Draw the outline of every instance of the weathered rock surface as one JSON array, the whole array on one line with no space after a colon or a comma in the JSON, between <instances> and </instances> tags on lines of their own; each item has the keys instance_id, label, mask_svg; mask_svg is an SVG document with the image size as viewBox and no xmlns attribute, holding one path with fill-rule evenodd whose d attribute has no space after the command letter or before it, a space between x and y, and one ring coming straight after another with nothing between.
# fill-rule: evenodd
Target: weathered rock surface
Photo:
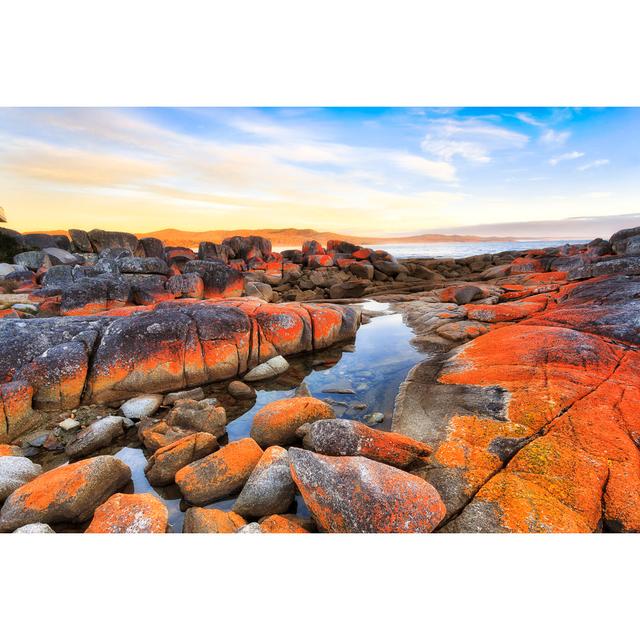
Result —
<instances>
[{"instance_id":1,"label":"weathered rock surface","mask_svg":"<svg viewBox=\"0 0 640 640\"><path fill-rule=\"evenodd\" d=\"M261 533L273 533L296 534L305 534L310 532L307 529L293 519L282 515L272 515L260 521L259 526Z\"/></svg>"},{"instance_id":2,"label":"weathered rock surface","mask_svg":"<svg viewBox=\"0 0 640 640\"><path fill-rule=\"evenodd\" d=\"M176 475L175 480L186 500L193 504L203 505L236 493L243 487L264 452L252 438L246 438L241 440L232 442L218 451L181 469Z\"/></svg>"},{"instance_id":3,"label":"weathered rock surface","mask_svg":"<svg viewBox=\"0 0 640 640\"><path fill-rule=\"evenodd\" d=\"M83 429L77 434L76 438L67 445L65 449L66 454L71 458L77 458L86 456L110 444L114 439L123 434L123 418L119 416L108 416L91 424Z\"/></svg>"},{"instance_id":4,"label":"weathered rock surface","mask_svg":"<svg viewBox=\"0 0 640 640\"><path fill-rule=\"evenodd\" d=\"M0 456L0 502L7 498L10 494L21 486L32 480L40 474L42 470L41 466L34 463L26 457L16 456Z\"/></svg>"},{"instance_id":5,"label":"weathered rock surface","mask_svg":"<svg viewBox=\"0 0 640 640\"><path fill-rule=\"evenodd\" d=\"M125 417L136 420L151 416L159 409L163 401L163 396L158 394L146 394L148 395L137 396L126 401L121 405L120 409Z\"/></svg>"},{"instance_id":6,"label":"weathered rock surface","mask_svg":"<svg viewBox=\"0 0 640 640\"><path fill-rule=\"evenodd\" d=\"M150 494L130 494L116 493L96 509L92 521L84 533L165 533L168 525L168 510L161 500Z\"/></svg>"},{"instance_id":7,"label":"weathered rock surface","mask_svg":"<svg viewBox=\"0 0 640 640\"><path fill-rule=\"evenodd\" d=\"M291 447L289 453L293 478L320 530L327 532L344 533L429 533L444 519L446 508L437 491L429 483L418 477L390 466L361 457L330 457Z\"/></svg>"},{"instance_id":8,"label":"weathered rock surface","mask_svg":"<svg viewBox=\"0 0 640 640\"><path fill-rule=\"evenodd\" d=\"M288 369L289 365L285 358L280 355L272 358L265 362L258 365L252 369L245 375L244 379L248 381L258 381L272 378L282 373Z\"/></svg>"},{"instance_id":9,"label":"weathered rock surface","mask_svg":"<svg viewBox=\"0 0 640 640\"><path fill-rule=\"evenodd\" d=\"M227 512L217 509L208 509L197 507L193 507L188 509L185 515L183 527L183 533L235 533L241 528L247 524L246 520L233 511Z\"/></svg>"},{"instance_id":10,"label":"weathered rock surface","mask_svg":"<svg viewBox=\"0 0 640 640\"><path fill-rule=\"evenodd\" d=\"M251 437L263 447L274 445L288 445L298 440L297 429L304 423L335 417L334 409L328 404L318 399L311 397L294 397L275 401L266 405L255 414L251 428Z\"/></svg>"},{"instance_id":11,"label":"weathered rock surface","mask_svg":"<svg viewBox=\"0 0 640 640\"><path fill-rule=\"evenodd\" d=\"M248 479L233 506L233 511L249 519L287 512L294 498L295 488L291 475L287 450L277 446L271 446L266 449Z\"/></svg>"},{"instance_id":12,"label":"weathered rock surface","mask_svg":"<svg viewBox=\"0 0 640 640\"><path fill-rule=\"evenodd\" d=\"M40 523L33 523L22 526L12 532L18 534L38 534L43 533L47 534L56 533L48 524Z\"/></svg>"},{"instance_id":13,"label":"weathered rock surface","mask_svg":"<svg viewBox=\"0 0 640 640\"><path fill-rule=\"evenodd\" d=\"M157 450L149 459L145 469L145 473L151 485L162 486L174 483L176 473L185 466L213 452L219 448L217 439L209 433L200 432L185 437Z\"/></svg>"},{"instance_id":14,"label":"weathered rock surface","mask_svg":"<svg viewBox=\"0 0 640 640\"><path fill-rule=\"evenodd\" d=\"M0 512L0 531L11 531L26 524L37 523L51 524L59 522L82 522L90 518L97 506L103 503L110 495L131 480L131 472L128 466L121 461L111 456L99 456L57 468L42 474L16 490L6 500Z\"/></svg>"},{"instance_id":15,"label":"weathered rock surface","mask_svg":"<svg viewBox=\"0 0 640 640\"><path fill-rule=\"evenodd\" d=\"M426 462L432 451L429 446L401 434L384 432L367 426L355 420L335 419L326 419L303 425L297 429L297 436L302 438L305 448L322 454L336 456L362 456L400 468L405 468L413 464Z\"/></svg>"}]
</instances>

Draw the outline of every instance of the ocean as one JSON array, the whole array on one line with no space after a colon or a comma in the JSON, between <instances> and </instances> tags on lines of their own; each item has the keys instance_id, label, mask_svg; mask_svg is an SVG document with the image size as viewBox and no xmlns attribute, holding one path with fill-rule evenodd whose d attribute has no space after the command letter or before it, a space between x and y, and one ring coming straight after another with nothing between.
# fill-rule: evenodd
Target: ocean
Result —
<instances>
[{"instance_id":1,"label":"ocean","mask_svg":"<svg viewBox=\"0 0 640 640\"><path fill-rule=\"evenodd\" d=\"M534 248L541 248L561 245L567 243L575 244L588 242L590 240L523 240L517 241L470 242L409 243L377 245L366 245L371 248L385 250L396 258L459 258L489 253L493 254L505 251L513 250L517 251ZM274 251L281 251L287 249L300 247L274 247Z\"/></svg>"}]
</instances>

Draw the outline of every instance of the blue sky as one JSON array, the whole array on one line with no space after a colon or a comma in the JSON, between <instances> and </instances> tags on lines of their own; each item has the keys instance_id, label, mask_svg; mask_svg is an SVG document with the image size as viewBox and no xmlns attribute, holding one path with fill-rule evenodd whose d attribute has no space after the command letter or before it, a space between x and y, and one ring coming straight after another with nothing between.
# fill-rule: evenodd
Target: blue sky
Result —
<instances>
[{"instance_id":1,"label":"blue sky","mask_svg":"<svg viewBox=\"0 0 640 640\"><path fill-rule=\"evenodd\" d=\"M512 232L513 224L540 220L540 235L553 235L554 221L622 215L640 212L640 109L626 108L282 108L0 109L0 192L10 225L21 230L78 227L148 231L171 227L187 229L310 227L321 230L392 235L434 230L453 232L490 225L491 233Z\"/></svg>"}]
</instances>

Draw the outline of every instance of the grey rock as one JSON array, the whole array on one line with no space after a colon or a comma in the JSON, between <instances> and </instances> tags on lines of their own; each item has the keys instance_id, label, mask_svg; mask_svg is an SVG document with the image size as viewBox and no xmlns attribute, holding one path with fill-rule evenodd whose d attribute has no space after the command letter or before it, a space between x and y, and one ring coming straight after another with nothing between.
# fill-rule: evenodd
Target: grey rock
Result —
<instances>
[{"instance_id":1,"label":"grey rock","mask_svg":"<svg viewBox=\"0 0 640 640\"><path fill-rule=\"evenodd\" d=\"M277 356L251 369L245 376L243 380L250 381L257 381L271 378L281 374L289 368L289 364L283 356Z\"/></svg>"},{"instance_id":2,"label":"grey rock","mask_svg":"<svg viewBox=\"0 0 640 640\"><path fill-rule=\"evenodd\" d=\"M229 384L228 389L229 394L233 397L237 399L252 399L256 397L256 391L250 386L239 380L234 380Z\"/></svg>"},{"instance_id":3,"label":"grey rock","mask_svg":"<svg viewBox=\"0 0 640 640\"><path fill-rule=\"evenodd\" d=\"M76 251L84 253L93 253L93 248L87 232L83 230L75 229L69 229L69 233L71 237L72 244Z\"/></svg>"},{"instance_id":4,"label":"grey rock","mask_svg":"<svg viewBox=\"0 0 640 640\"><path fill-rule=\"evenodd\" d=\"M170 269L167 264L163 259L156 257L126 257L117 259L117 263L121 273L142 274L153 274L166 275Z\"/></svg>"},{"instance_id":5,"label":"grey rock","mask_svg":"<svg viewBox=\"0 0 640 640\"><path fill-rule=\"evenodd\" d=\"M170 406L181 400L191 399L198 401L204 399L205 395L201 386L196 388L177 392L169 393L164 397L163 404L167 406Z\"/></svg>"},{"instance_id":6,"label":"grey rock","mask_svg":"<svg viewBox=\"0 0 640 640\"><path fill-rule=\"evenodd\" d=\"M236 533L241 534L261 534L263 533L260 526L257 522L253 522L246 525L240 528Z\"/></svg>"},{"instance_id":7,"label":"grey rock","mask_svg":"<svg viewBox=\"0 0 640 640\"><path fill-rule=\"evenodd\" d=\"M53 264L50 257L42 251L28 251L15 255L13 259L15 263L26 267L31 270L36 271L42 267L49 268Z\"/></svg>"},{"instance_id":8,"label":"grey rock","mask_svg":"<svg viewBox=\"0 0 640 640\"><path fill-rule=\"evenodd\" d=\"M13 533L22 534L51 534L56 532L47 524L43 523L33 523L31 524L24 525L13 531Z\"/></svg>"},{"instance_id":9,"label":"grey rock","mask_svg":"<svg viewBox=\"0 0 640 640\"><path fill-rule=\"evenodd\" d=\"M0 501L4 500L14 491L21 486L38 476L42 471L41 466L32 462L27 457L11 456L0 456Z\"/></svg>"},{"instance_id":10,"label":"grey rock","mask_svg":"<svg viewBox=\"0 0 640 640\"><path fill-rule=\"evenodd\" d=\"M277 446L273 446L266 449L247 481L233 506L232 510L246 518L258 518L269 515L286 513L295 495L295 486L291 477L288 454L284 448Z\"/></svg>"},{"instance_id":11,"label":"grey rock","mask_svg":"<svg viewBox=\"0 0 640 640\"><path fill-rule=\"evenodd\" d=\"M74 265L79 264L82 262L80 258L66 250L56 247L49 247L42 250L50 258L52 265Z\"/></svg>"},{"instance_id":12,"label":"grey rock","mask_svg":"<svg viewBox=\"0 0 640 640\"><path fill-rule=\"evenodd\" d=\"M108 416L91 424L87 427L81 430L73 441L66 446L65 451L68 456L72 458L84 457L95 451L104 447L111 443L115 438L123 434L123 418L119 416Z\"/></svg>"},{"instance_id":13,"label":"grey rock","mask_svg":"<svg viewBox=\"0 0 640 640\"><path fill-rule=\"evenodd\" d=\"M121 405L120 409L126 418L139 420L145 417L152 416L160 407L163 401L163 396L158 394L148 394L132 398L126 401Z\"/></svg>"}]
</instances>

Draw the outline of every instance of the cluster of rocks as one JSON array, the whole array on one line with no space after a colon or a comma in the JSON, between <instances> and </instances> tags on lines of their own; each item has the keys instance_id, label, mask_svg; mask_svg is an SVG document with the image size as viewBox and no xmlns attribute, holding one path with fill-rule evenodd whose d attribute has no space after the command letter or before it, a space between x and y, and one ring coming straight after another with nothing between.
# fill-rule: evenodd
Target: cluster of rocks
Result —
<instances>
[{"instance_id":1,"label":"cluster of rocks","mask_svg":"<svg viewBox=\"0 0 640 640\"><path fill-rule=\"evenodd\" d=\"M385 251L373 250L342 241L329 241L325 249L316 241L306 241L301 250L273 251L270 240L257 236L234 236L219 243L201 242L197 252L190 248L166 246L158 239L149 237L138 240L132 233L69 229L69 236L38 234L22 234L1 228L0 234L13 238L25 250L14 254L12 264L0 263L0 290L24 297L8 301L0 311L0 316L25 317L35 315L88 315L117 313L123 308L152 305L177 299L203 299L254 296L269 302L357 298L378 289L421 282L439 277L424 267L401 264Z\"/></svg>"},{"instance_id":2,"label":"cluster of rocks","mask_svg":"<svg viewBox=\"0 0 640 640\"><path fill-rule=\"evenodd\" d=\"M153 486L177 485L183 497L184 533L432 532L444 518L445 506L434 487L412 471L429 460L431 448L404 435L381 432L355 421L336 419L330 405L312 397L292 397L268 404L255 414L249 437L223 444L226 420L224 410L198 388L179 393L141 396L123 402L117 415L107 416L75 432L66 447L71 463L45 472L21 453L20 449L6 445L0 447L0 531L31 532L52 532L50 525L78 523L88 533L165 533L170 521L166 505L151 493L130 494L131 469L112 455L99 455L74 462L76 458L95 454L121 435L124 429L134 429L149 455L145 473ZM302 518L293 512L296 494L302 495L312 518ZM236 496L230 511L202 507ZM152 416L164 406L166 413L160 420Z\"/></svg>"},{"instance_id":3,"label":"cluster of rocks","mask_svg":"<svg viewBox=\"0 0 640 640\"><path fill-rule=\"evenodd\" d=\"M635 417L640 406L640 319L640 228L619 231L607 241L599 239L587 244L529 251L503 265L489 267L474 278L458 279L430 292L395 304L416 334L416 342L432 355L411 371L396 400L392 429L429 444L435 452L421 475L437 488L448 510L441 530L455 532L560 532L640 531L640 434Z\"/></svg>"}]
</instances>

